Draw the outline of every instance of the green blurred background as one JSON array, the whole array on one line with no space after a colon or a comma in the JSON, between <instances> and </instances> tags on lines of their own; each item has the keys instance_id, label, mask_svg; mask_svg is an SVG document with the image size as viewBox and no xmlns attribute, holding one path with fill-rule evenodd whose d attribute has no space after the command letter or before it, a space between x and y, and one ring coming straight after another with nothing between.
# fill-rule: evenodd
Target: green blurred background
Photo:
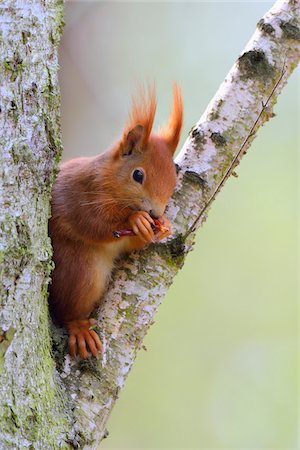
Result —
<instances>
[{"instance_id":1,"label":"green blurred background","mask_svg":"<svg viewBox=\"0 0 300 450\"><path fill-rule=\"evenodd\" d=\"M290 79L275 109L277 116L261 129L251 149L238 168L239 179L230 179L212 207L207 221L198 234L196 247L168 293L145 342L148 351L140 353L109 421L109 438L102 443L101 448L108 449L192 448L245 449L297 449L297 209L299 126L299 69ZM92 155L104 150L120 135L130 104L130 98L139 81L156 80L158 97L157 126L166 121L170 107L172 81L177 80L182 86L185 104L185 125L182 142L193 125L199 118L253 31L258 20L273 2L202 2L196 3L78 2L66 3L66 25L60 52L64 159L79 155Z\"/></svg>"}]
</instances>

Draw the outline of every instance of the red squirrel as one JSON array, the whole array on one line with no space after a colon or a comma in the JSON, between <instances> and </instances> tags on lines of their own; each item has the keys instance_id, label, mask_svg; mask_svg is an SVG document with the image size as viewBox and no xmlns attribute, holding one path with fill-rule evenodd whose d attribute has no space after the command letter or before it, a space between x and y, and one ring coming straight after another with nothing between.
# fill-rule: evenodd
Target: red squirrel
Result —
<instances>
[{"instance_id":1,"label":"red squirrel","mask_svg":"<svg viewBox=\"0 0 300 450\"><path fill-rule=\"evenodd\" d=\"M173 107L167 126L156 134L151 133L156 109L156 98L154 88L149 88L148 97L141 93L139 101L134 100L128 122L119 141L108 150L98 156L76 158L62 164L52 190L52 216L49 221L49 231L53 247L53 257L55 265L49 290L49 302L51 314L55 322L66 327L68 334L69 353L73 356L87 357L91 355L96 356L103 351L102 344L98 335L93 328L94 320L89 318L91 313L100 300L106 288L114 264L114 260L124 253L141 248L152 242L157 242L169 235L171 231L153 231L154 219L159 219L162 224L170 229L170 223L164 214L167 203L173 192L176 181L176 173L173 155L179 141L183 117L183 104L180 88L175 84L173 91ZM114 237L113 230L131 228L135 236Z\"/></svg>"}]
</instances>

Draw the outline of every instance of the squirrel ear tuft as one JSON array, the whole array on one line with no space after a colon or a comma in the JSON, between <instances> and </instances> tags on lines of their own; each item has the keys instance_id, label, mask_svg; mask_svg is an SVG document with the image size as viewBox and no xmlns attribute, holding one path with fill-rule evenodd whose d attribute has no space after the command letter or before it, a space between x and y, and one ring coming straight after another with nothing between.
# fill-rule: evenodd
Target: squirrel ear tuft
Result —
<instances>
[{"instance_id":1,"label":"squirrel ear tuft","mask_svg":"<svg viewBox=\"0 0 300 450\"><path fill-rule=\"evenodd\" d=\"M181 91L179 86L175 83L173 87L173 105L169 120L166 126L161 130L159 134L165 141L173 155L179 142L182 127L183 119L183 101Z\"/></svg>"},{"instance_id":2,"label":"squirrel ear tuft","mask_svg":"<svg viewBox=\"0 0 300 450\"><path fill-rule=\"evenodd\" d=\"M131 110L129 114L129 119L124 131L122 140L124 148L126 147L126 143L134 142L137 144L138 140L141 147L146 146L152 129L156 108L155 84L149 85L147 90L141 86L137 95L133 98Z\"/></svg>"},{"instance_id":3,"label":"squirrel ear tuft","mask_svg":"<svg viewBox=\"0 0 300 450\"><path fill-rule=\"evenodd\" d=\"M124 136L122 150L122 156L127 156L131 155L134 151L134 150L138 148L143 138L144 134L144 129L143 125L138 124L133 128Z\"/></svg>"}]
</instances>

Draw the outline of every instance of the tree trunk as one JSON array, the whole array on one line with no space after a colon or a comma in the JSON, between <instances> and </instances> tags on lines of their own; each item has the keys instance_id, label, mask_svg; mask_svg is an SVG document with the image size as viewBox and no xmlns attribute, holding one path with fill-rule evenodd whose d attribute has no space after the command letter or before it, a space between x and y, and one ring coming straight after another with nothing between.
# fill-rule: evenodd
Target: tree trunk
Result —
<instances>
[{"instance_id":1,"label":"tree trunk","mask_svg":"<svg viewBox=\"0 0 300 450\"><path fill-rule=\"evenodd\" d=\"M96 449L105 434L106 422L163 296L193 245L195 231L202 223L213 200L250 145L259 127L273 115L273 107L279 94L300 58L300 8L298 0L279 0L258 24L255 33L238 59L198 123L193 129L177 160L178 168L178 184L167 213L174 225L175 235L165 243L157 244L140 253L133 254L121 261L99 312L101 336L105 349L102 359L78 362L72 360L64 352L65 339L57 329L53 333L56 368L51 357L45 294L51 265L49 261L50 247L46 231L49 208L49 195L58 157L60 153L59 104L57 81L57 46L62 22L61 3L39 0L18 8L13 1L6 1L2 7L1 92L2 147L1 226L2 309L0 323L1 341L1 443L5 449L22 448L46 449L73 448Z\"/></svg>"},{"instance_id":2,"label":"tree trunk","mask_svg":"<svg viewBox=\"0 0 300 450\"><path fill-rule=\"evenodd\" d=\"M36 0L22 2L10 0L3 0L0 7L0 116L1 142L0 165L1 174L0 183L0 222L1 300L0 323L0 371L1 375L0 396L0 448L4 450L29 448L42 449L58 448L58 443L69 427L61 393L60 383L51 354L46 294L51 268L51 246L47 233L50 193L61 151L59 112L60 101L57 76L58 69L57 52L62 26L63 6L61 2Z\"/></svg>"}]
</instances>

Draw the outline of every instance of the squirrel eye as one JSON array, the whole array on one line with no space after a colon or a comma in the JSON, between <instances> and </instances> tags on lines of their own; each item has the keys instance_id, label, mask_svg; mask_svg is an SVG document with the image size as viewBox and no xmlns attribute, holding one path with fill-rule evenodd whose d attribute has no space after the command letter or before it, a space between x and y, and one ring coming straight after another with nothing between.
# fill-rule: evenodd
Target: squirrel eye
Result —
<instances>
[{"instance_id":1,"label":"squirrel eye","mask_svg":"<svg viewBox=\"0 0 300 450\"><path fill-rule=\"evenodd\" d=\"M141 184L143 183L144 177L144 172L142 171L143 170L138 169L134 170L134 171L132 175L133 180Z\"/></svg>"}]
</instances>

